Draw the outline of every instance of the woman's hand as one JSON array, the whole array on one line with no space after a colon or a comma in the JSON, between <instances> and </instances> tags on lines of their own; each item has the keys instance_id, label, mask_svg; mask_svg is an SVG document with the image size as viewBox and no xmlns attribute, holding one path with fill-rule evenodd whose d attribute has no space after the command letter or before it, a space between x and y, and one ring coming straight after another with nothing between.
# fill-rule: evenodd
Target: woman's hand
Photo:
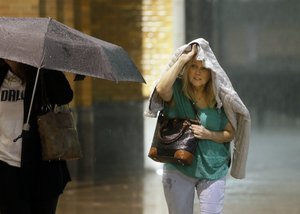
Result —
<instances>
[{"instance_id":1,"label":"woman's hand","mask_svg":"<svg viewBox=\"0 0 300 214\"><path fill-rule=\"evenodd\" d=\"M185 64L191 60L196 54L198 50L197 49L197 44L193 44L192 47L191 51L187 52L184 52L179 58L180 61L184 64Z\"/></svg>"},{"instance_id":2,"label":"woman's hand","mask_svg":"<svg viewBox=\"0 0 300 214\"><path fill-rule=\"evenodd\" d=\"M162 76L160 80L156 86L156 90L160 97L166 102L170 102L172 98L173 94L173 91L172 86L174 83L179 74L182 70L186 63L190 61L194 56L197 52L197 46L198 45L194 44L191 51L186 53L183 53L179 58L167 72Z\"/></svg>"},{"instance_id":3,"label":"woman's hand","mask_svg":"<svg viewBox=\"0 0 300 214\"><path fill-rule=\"evenodd\" d=\"M210 131L203 126L201 125L194 125L194 124L190 126L190 128L192 131L195 137L199 139L209 139L210 135Z\"/></svg>"},{"instance_id":4,"label":"woman's hand","mask_svg":"<svg viewBox=\"0 0 300 214\"><path fill-rule=\"evenodd\" d=\"M204 126L200 125L191 125L190 128L192 131L195 137L199 139L204 139L211 140L218 143L223 143L230 142L234 137L234 130L230 122L228 122L225 127L223 131L212 131L205 128Z\"/></svg>"}]
</instances>

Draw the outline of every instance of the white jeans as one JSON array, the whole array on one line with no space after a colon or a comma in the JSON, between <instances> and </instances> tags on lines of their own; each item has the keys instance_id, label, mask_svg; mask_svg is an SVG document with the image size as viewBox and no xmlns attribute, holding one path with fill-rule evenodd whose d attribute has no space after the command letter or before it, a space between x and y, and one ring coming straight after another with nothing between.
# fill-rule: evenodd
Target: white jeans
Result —
<instances>
[{"instance_id":1,"label":"white jeans","mask_svg":"<svg viewBox=\"0 0 300 214\"><path fill-rule=\"evenodd\" d=\"M226 179L225 177L218 180L200 180L193 178L187 176L176 170L166 170L165 168L163 175L163 182L164 192L170 214L193 214L194 198L195 193L195 189L196 189L198 197L200 204L200 214L221 214L223 209L224 196L225 194Z\"/></svg>"}]
</instances>

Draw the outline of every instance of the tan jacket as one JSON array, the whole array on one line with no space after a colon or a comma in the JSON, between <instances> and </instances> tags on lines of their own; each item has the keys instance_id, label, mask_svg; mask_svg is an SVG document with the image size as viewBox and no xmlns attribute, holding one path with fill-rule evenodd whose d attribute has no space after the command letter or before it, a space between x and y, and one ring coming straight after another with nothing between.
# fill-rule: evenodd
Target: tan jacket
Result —
<instances>
[{"instance_id":1,"label":"tan jacket","mask_svg":"<svg viewBox=\"0 0 300 214\"><path fill-rule=\"evenodd\" d=\"M198 48L197 59L203 61L205 67L211 69L215 96L217 103L217 108L223 107L228 118L235 130L235 136L232 147L233 152L232 155L232 162L230 174L235 178L240 179L245 178L246 164L250 139L251 123L251 118L248 110L232 86L231 82L227 75L218 62L207 41L201 38L194 40L187 44L179 47L168 64L164 72L167 72L171 66L175 63L180 55L185 51L191 51L191 44L198 43ZM145 112L145 116L152 117L156 117L158 112L163 109L163 100L157 95L155 88L155 86L149 98L148 107Z\"/></svg>"}]
</instances>

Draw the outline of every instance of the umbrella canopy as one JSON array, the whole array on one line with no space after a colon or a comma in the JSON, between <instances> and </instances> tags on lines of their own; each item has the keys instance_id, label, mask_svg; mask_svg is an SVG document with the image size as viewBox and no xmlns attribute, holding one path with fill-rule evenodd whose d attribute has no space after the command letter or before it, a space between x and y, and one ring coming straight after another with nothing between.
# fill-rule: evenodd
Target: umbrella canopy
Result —
<instances>
[{"instance_id":1,"label":"umbrella canopy","mask_svg":"<svg viewBox=\"0 0 300 214\"><path fill-rule=\"evenodd\" d=\"M122 81L145 82L142 76L137 69L135 65L125 50L119 46L96 38L69 27L51 18L22 18L0 17L0 58L9 59L15 61L24 63L39 68L43 68L69 72L77 74L115 81Z\"/></svg>"}]
</instances>

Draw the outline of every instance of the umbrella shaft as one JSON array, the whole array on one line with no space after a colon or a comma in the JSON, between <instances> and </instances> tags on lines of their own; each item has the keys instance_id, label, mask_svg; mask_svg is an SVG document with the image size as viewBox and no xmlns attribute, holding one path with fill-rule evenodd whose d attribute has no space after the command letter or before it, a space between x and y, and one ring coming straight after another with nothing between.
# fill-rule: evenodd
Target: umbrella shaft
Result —
<instances>
[{"instance_id":1,"label":"umbrella shaft","mask_svg":"<svg viewBox=\"0 0 300 214\"><path fill-rule=\"evenodd\" d=\"M40 68L38 68L37 73L35 80L35 82L33 90L31 99L30 104L29 110L26 122L23 127L23 131L24 130L28 131L30 129L29 125L29 121L31 113L33 102L35 94L37 84L40 71Z\"/></svg>"}]
</instances>

